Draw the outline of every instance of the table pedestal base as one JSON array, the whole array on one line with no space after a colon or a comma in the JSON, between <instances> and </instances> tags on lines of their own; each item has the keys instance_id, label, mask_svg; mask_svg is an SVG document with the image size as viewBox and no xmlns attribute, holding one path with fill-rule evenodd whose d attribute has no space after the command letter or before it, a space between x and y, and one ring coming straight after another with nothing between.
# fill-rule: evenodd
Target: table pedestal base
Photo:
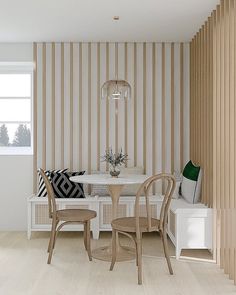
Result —
<instances>
[{"instance_id":1,"label":"table pedestal base","mask_svg":"<svg viewBox=\"0 0 236 295\"><path fill-rule=\"evenodd\" d=\"M117 237L117 247L116 245L117 251L117 257L116 261L127 261L135 259L136 254L135 253L135 249L127 246L121 246ZM109 189L112 200L112 220L116 219L117 217L117 210L120 194L124 185L108 185L108 189ZM107 246L101 247L93 250L92 252L92 256L96 259L102 260L105 261L111 261L112 257L112 249L111 242L109 246Z\"/></svg>"},{"instance_id":2,"label":"table pedestal base","mask_svg":"<svg viewBox=\"0 0 236 295\"><path fill-rule=\"evenodd\" d=\"M117 257L116 262L133 260L135 259L135 249L127 246L122 246L120 244L117 250ZM112 250L111 246L103 246L105 247L100 247L92 251L92 257L103 261L111 261L112 255Z\"/></svg>"}]
</instances>

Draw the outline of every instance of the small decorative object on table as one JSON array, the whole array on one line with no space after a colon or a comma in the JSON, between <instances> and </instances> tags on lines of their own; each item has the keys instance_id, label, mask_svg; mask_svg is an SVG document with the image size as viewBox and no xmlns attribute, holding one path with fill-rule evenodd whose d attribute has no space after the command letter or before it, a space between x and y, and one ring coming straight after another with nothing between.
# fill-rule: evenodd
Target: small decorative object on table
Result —
<instances>
[{"instance_id":1,"label":"small decorative object on table","mask_svg":"<svg viewBox=\"0 0 236 295\"><path fill-rule=\"evenodd\" d=\"M113 177L118 177L118 176L120 173L120 171L118 167L125 164L128 160L128 155L123 153L121 148L117 153L113 153L112 148L111 148L107 150L106 151L104 156L102 156L102 160L110 164L110 175Z\"/></svg>"}]
</instances>

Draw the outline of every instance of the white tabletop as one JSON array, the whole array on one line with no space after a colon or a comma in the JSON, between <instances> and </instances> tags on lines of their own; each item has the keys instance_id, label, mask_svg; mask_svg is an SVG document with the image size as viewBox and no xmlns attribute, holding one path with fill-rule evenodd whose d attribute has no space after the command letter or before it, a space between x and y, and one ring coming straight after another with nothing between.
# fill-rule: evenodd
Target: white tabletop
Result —
<instances>
[{"instance_id":1,"label":"white tabletop","mask_svg":"<svg viewBox=\"0 0 236 295\"><path fill-rule=\"evenodd\" d=\"M119 177L118 178L112 177L108 174L92 174L90 175L82 175L70 177L70 180L74 182L82 183L87 184L92 184L111 185L119 185L136 184L140 184L144 182L149 176L147 175L133 175L129 174L123 175L119 175Z\"/></svg>"}]
</instances>

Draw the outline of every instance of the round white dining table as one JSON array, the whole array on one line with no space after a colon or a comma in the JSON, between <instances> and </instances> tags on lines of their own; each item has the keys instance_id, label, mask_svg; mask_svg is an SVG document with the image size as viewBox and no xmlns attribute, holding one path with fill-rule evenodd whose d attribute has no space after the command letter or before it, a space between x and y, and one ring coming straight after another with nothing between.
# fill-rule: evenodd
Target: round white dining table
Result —
<instances>
[{"instance_id":1,"label":"round white dining table","mask_svg":"<svg viewBox=\"0 0 236 295\"><path fill-rule=\"evenodd\" d=\"M117 218L117 211L120 195L122 190L125 185L141 184L149 177L146 175L133 175L129 174L125 175L122 175L118 177L112 177L108 174L92 174L90 175L86 175L74 176L70 178L71 181L79 183L87 184L106 185L108 188L111 197L112 203L112 219ZM131 260L135 258L135 252L134 248L129 247L125 246L121 246L118 241L117 248L117 261L122 261ZM111 261L112 252L111 243L110 245L104 246L96 249L92 251L92 256L97 259L105 261Z\"/></svg>"}]
</instances>

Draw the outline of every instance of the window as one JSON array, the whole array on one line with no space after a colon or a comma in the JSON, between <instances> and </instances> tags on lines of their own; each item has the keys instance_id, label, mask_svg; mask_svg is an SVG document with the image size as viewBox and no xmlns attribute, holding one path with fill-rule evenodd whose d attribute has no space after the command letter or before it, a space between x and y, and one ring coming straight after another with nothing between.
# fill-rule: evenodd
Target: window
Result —
<instances>
[{"instance_id":1,"label":"window","mask_svg":"<svg viewBox=\"0 0 236 295\"><path fill-rule=\"evenodd\" d=\"M15 64L0 64L0 154L32 154L32 96L33 68L32 64L26 64L19 63Z\"/></svg>"}]
</instances>

